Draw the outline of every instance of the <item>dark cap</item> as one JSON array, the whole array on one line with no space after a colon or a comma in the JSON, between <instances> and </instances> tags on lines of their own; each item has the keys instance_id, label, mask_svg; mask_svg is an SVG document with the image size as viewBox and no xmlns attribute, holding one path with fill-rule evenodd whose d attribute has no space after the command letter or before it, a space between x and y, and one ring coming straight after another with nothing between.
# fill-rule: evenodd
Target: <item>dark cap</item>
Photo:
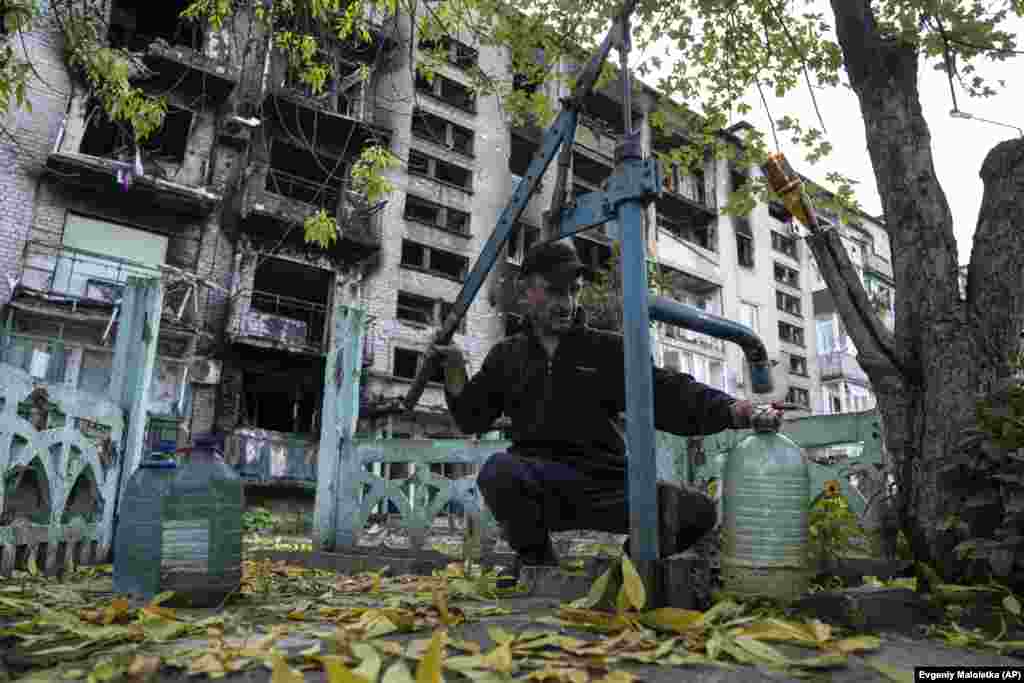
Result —
<instances>
[{"instance_id":1,"label":"dark cap","mask_svg":"<svg viewBox=\"0 0 1024 683\"><path fill-rule=\"evenodd\" d=\"M524 259L520 274L522 278L532 274L539 274L548 278L561 280L576 277L584 268L572 243L566 240L539 243L529 249Z\"/></svg>"}]
</instances>

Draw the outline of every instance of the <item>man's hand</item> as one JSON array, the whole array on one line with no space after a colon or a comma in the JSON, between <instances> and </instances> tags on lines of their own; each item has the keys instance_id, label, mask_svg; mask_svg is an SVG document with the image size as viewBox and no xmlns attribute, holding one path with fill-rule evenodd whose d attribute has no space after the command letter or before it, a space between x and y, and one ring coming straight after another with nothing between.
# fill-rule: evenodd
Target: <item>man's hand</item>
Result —
<instances>
[{"instance_id":1,"label":"man's hand","mask_svg":"<svg viewBox=\"0 0 1024 683\"><path fill-rule=\"evenodd\" d=\"M733 424L734 429L747 429L752 427L755 421L762 425L781 425L783 414L782 410L769 406L759 410L750 400L737 400L732 404Z\"/></svg>"},{"instance_id":2,"label":"man's hand","mask_svg":"<svg viewBox=\"0 0 1024 683\"><path fill-rule=\"evenodd\" d=\"M738 429L742 429L749 428L751 424L753 414L755 410L754 406L749 400L738 400L732 403L733 428Z\"/></svg>"},{"instance_id":3,"label":"man's hand","mask_svg":"<svg viewBox=\"0 0 1024 683\"><path fill-rule=\"evenodd\" d=\"M444 345L432 343L428 349L428 354L439 356L445 372L445 382L446 388L454 397L460 395L465 387L468 377L466 369L466 360L461 350L455 344Z\"/></svg>"}]
</instances>

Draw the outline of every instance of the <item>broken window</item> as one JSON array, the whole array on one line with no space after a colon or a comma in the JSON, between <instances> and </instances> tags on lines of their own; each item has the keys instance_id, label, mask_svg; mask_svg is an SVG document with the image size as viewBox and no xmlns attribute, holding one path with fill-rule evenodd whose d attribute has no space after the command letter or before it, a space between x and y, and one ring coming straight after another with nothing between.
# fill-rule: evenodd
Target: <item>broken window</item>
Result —
<instances>
[{"instance_id":1,"label":"broken window","mask_svg":"<svg viewBox=\"0 0 1024 683\"><path fill-rule=\"evenodd\" d=\"M478 51L466 44L447 36L443 36L437 40L420 40L420 50L440 51L444 53L448 62L457 67L464 70L477 66L478 60Z\"/></svg>"},{"instance_id":2,"label":"broken window","mask_svg":"<svg viewBox=\"0 0 1024 683\"><path fill-rule=\"evenodd\" d=\"M170 105L166 111L162 125L139 146L145 172L150 175L166 176L166 171L159 167L160 162L179 164L183 162L187 148L194 115L190 110ZM93 102L79 151L93 156L123 160L134 160L135 136L128 127L111 122L99 104Z\"/></svg>"},{"instance_id":3,"label":"broken window","mask_svg":"<svg viewBox=\"0 0 1024 683\"><path fill-rule=\"evenodd\" d=\"M748 217L734 217L737 248L737 260L739 265L745 267L750 268L754 268L754 243L751 225Z\"/></svg>"},{"instance_id":4,"label":"broken window","mask_svg":"<svg viewBox=\"0 0 1024 683\"><path fill-rule=\"evenodd\" d=\"M512 134L511 139L511 146L509 158L509 171L515 176L520 179L526 176L530 164L538 148L538 144L526 138Z\"/></svg>"},{"instance_id":5,"label":"broken window","mask_svg":"<svg viewBox=\"0 0 1024 683\"><path fill-rule=\"evenodd\" d=\"M783 321L778 321L778 327L779 337L781 341L800 346L804 346L804 332L803 328Z\"/></svg>"},{"instance_id":6,"label":"broken window","mask_svg":"<svg viewBox=\"0 0 1024 683\"><path fill-rule=\"evenodd\" d=\"M473 131L448 121L440 117L420 109L415 109L412 118L411 130L413 137L444 147L466 156L473 156Z\"/></svg>"},{"instance_id":7,"label":"broken window","mask_svg":"<svg viewBox=\"0 0 1024 683\"><path fill-rule=\"evenodd\" d=\"M460 281L464 279L468 265L468 258L440 249L416 243L409 240L403 240L401 265L408 267L422 270Z\"/></svg>"},{"instance_id":8,"label":"broken window","mask_svg":"<svg viewBox=\"0 0 1024 683\"><path fill-rule=\"evenodd\" d=\"M796 387L789 387L786 398L786 403L794 403L804 407L810 407L810 395L807 389Z\"/></svg>"},{"instance_id":9,"label":"broken window","mask_svg":"<svg viewBox=\"0 0 1024 683\"><path fill-rule=\"evenodd\" d=\"M111 47L136 52L146 51L153 41L161 39L172 45L189 47L198 50L202 47L203 32L201 24L182 18L181 14L190 4L185 0L162 0L158 2L147 2L140 0L114 0L111 10L108 38Z\"/></svg>"},{"instance_id":10,"label":"broken window","mask_svg":"<svg viewBox=\"0 0 1024 683\"><path fill-rule=\"evenodd\" d=\"M323 344L328 299L333 275L329 271L282 259L265 256L256 268L250 307L245 324L246 334L266 337L287 343L318 347Z\"/></svg>"},{"instance_id":11,"label":"broken window","mask_svg":"<svg viewBox=\"0 0 1024 683\"><path fill-rule=\"evenodd\" d=\"M449 105L470 113L476 113L476 96L472 89L462 84L438 74L434 74L433 79L429 79L417 72L415 83L416 90L421 93L435 98Z\"/></svg>"},{"instance_id":12,"label":"broken window","mask_svg":"<svg viewBox=\"0 0 1024 683\"><path fill-rule=\"evenodd\" d=\"M241 406L242 422L246 426L286 433L301 434L317 434L319 430L319 416L322 406L323 364L321 360L305 361L296 356L284 357L278 352L260 351L258 355L250 355L243 371L243 386Z\"/></svg>"},{"instance_id":13,"label":"broken window","mask_svg":"<svg viewBox=\"0 0 1024 683\"><path fill-rule=\"evenodd\" d=\"M798 256L796 239L792 236L784 235L772 230L772 245L773 249L794 259L798 260Z\"/></svg>"},{"instance_id":14,"label":"broken window","mask_svg":"<svg viewBox=\"0 0 1024 683\"><path fill-rule=\"evenodd\" d=\"M441 205L407 193L404 215L405 219L427 224L466 237L470 236L469 227L469 214L464 211Z\"/></svg>"},{"instance_id":15,"label":"broken window","mask_svg":"<svg viewBox=\"0 0 1024 683\"><path fill-rule=\"evenodd\" d=\"M612 168L604 164L598 162L582 154L573 152L573 177L574 183L578 183L587 187L591 191L599 190L612 172Z\"/></svg>"},{"instance_id":16,"label":"broken window","mask_svg":"<svg viewBox=\"0 0 1024 683\"><path fill-rule=\"evenodd\" d=\"M794 269L777 262L774 265L774 279L778 282L794 288L799 288L799 273Z\"/></svg>"},{"instance_id":17,"label":"broken window","mask_svg":"<svg viewBox=\"0 0 1024 683\"><path fill-rule=\"evenodd\" d=\"M695 225L691 218L677 218L658 211L657 216L657 227L682 240L690 242L710 251L716 251L713 228L711 225Z\"/></svg>"},{"instance_id":18,"label":"broken window","mask_svg":"<svg viewBox=\"0 0 1024 683\"><path fill-rule=\"evenodd\" d=\"M266 191L321 208L333 214L338 208L341 195L341 187L346 178L351 161L334 158L308 149L301 149L275 138L271 145L270 162L265 185Z\"/></svg>"},{"instance_id":19,"label":"broken window","mask_svg":"<svg viewBox=\"0 0 1024 683\"><path fill-rule=\"evenodd\" d=\"M790 355L789 360L789 370L790 374L802 376L806 376L808 375L806 358L798 355Z\"/></svg>"},{"instance_id":20,"label":"broken window","mask_svg":"<svg viewBox=\"0 0 1024 683\"><path fill-rule=\"evenodd\" d=\"M404 292L399 292L397 298L396 317L402 321L425 325L431 325L434 321L435 300Z\"/></svg>"},{"instance_id":21,"label":"broken window","mask_svg":"<svg viewBox=\"0 0 1024 683\"><path fill-rule=\"evenodd\" d=\"M472 183L472 174L470 170L464 168L437 158L431 157L416 150L410 150L409 163L409 173L428 177L470 191Z\"/></svg>"},{"instance_id":22,"label":"broken window","mask_svg":"<svg viewBox=\"0 0 1024 683\"><path fill-rule=\"evenodd\" d=\"M586 268L585 275L589 280L595 277L596 271L608 268L608 263L613 254L611 245L600 243L584 237L574 237L573 239L579 258Z\"/></svg>"},{"instance_id":23,"label":"broken window","mask_svg":"<svg viewBox=\"0 0 1024 683\"><path fill-rule=\"evenodd\" d=\"M418 372L424 356L422 352L409 349L395 347L394 352L393 376L405 379L414 379ZM441 364L437 364L433 373L428 379L429 382L438 383L444 383L444 372Z\"/></svg>"},{"instance_id":24,"label":"broken window","mask_svg":"<svg viewBox=\"0 0 1024 683\"><path fill-rule=\"evenodd\" d=\"M442 325L447 315L451 312L452 304L439 299L433 299L406 292L398 292L396 315L397 319L419 325L434 326L438 327ZM465 333L465 316L460 321L458 328L459 333Z\"/></svg>"},{"instance_id":25,"label":"broken window","mask_svg":"<svg viewBox=\"0 0 1024 683\"><path fill-rule=\"evenodd\" d=\"M780 291L776 291L777 308L781 311L788 313L795 316L802 316L800 298Z\"/></svg>"}]
</instances>

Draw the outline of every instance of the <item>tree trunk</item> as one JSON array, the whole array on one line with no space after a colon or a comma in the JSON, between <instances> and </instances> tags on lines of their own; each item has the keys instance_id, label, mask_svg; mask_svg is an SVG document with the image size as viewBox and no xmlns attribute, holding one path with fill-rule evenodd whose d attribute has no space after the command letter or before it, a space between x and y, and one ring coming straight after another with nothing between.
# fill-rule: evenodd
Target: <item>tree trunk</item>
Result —
<instances>
[{"instance_id":1,"label":"tree trunk","mask_svg":"<svg viewBox=\"0 0 1024 683\"><path fill-rule=\"evenodd\" d=\"M894 337L882 331L835 232L815 235L809 242L837 304L837 308L861 355L860 361L873 384L886 428L886 445L900 492L900 523L918 560L932 563L949 580L956 572L953 537L938 526L958 504L953 485L939 477L943 461L952 454L963 429L973 423L976 396L1009 373L1008 356L1015 350L1022 319L1020 281L1024 244L1024 231L1013 229L1012 220L1019 220L1024 184L1024 142L1003 143L990 154L982 173L986 188L970 271L968 300L960 301L957 253L948 203L934 171L930 133L922 113L917 85L919 47L882 36L868 0L831 0L850 84L859 98L868 145L891 242L896 286L896 323Z\"/></svg>"}]
</instances>

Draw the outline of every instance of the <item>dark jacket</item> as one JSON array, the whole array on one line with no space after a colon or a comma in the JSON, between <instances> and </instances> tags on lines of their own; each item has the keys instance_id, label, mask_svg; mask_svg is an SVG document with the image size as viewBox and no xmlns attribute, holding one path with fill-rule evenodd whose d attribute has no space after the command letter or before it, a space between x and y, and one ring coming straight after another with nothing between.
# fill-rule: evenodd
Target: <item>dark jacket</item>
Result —
<instances>
[{"instance_id":1,"label":"dark jacket","mask_svg":"<svg viewBox=\"0 0 1024 683\"><path fill-rule=\"evenodd\" d=\"M470 380L457 398L446 392L447 403L454 420L464 433L485 433L502 413L510 417L513 451L544 453L547 458L571 463L591 470L622 470L625 466L625 442L616 421L625 408L624 343L622 336L578 325L563 336L551 361L532 330L502 340L490 350L480 371ZM692 376L654 367L654 404L656 429L684 436L713 434L732 427L731 396L694 380Z\"/></svg>"}]
</instances>

